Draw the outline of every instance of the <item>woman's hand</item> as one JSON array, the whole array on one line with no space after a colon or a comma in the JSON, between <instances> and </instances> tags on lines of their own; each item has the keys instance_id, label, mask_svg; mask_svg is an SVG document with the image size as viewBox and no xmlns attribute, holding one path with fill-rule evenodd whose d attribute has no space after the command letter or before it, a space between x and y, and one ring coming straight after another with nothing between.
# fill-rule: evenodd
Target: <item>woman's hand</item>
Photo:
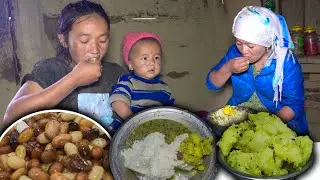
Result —
<instances>
[{"instance_id":1,"label":"woman's hand","mask_svg":"<svg viewBox=\"0 0 320 180\"><path fill-rule=\"evenodd\" d=\"M249 62L248 57L238 57L233 59L228 62L229 69L231 73L241 73L247 71L247 70L249 66Z\"/></svg>"},{"instance_id":2,"label":"woman's hand","mask_svg":"<svg viewBox=\"0 0 320 180\"><path fill-rule=\"evenodd\" d=\"M295 114L293 110L288 106L285 106L281 108L280 111L278 111L276 115L281 118L284 122L287 122L294 118Z\"/></svg>"},{"instance_id":3,"label":"woman's hand","mask_svg":"<svg viewBox=\"0 0 320 180\"><path fill-rule=\"evenodd\" d=\"M101 62L99 61L94 62L96 63L91 63L87 61L80 61L74 68L70 74L73 78L78 88L80 86L85 86L93 83L99 80L100 77L102 73L102 69Z\"/></svg>"},{"instance_id":4,"label":"woman's hand","mask_svg":"<svg viewBox=\"0 0 320 180\"><path fill-rule=\"evenodd\" d=\"M209 76L210 80L216 87L221 88L227 81L231 76L234 73L241 73L247 71L247 70L249 66L249 61L247 57L237 57L233 59L232 59L223 65L220 69L216 71L212 71Z\"/></svg>"}]
</instances>

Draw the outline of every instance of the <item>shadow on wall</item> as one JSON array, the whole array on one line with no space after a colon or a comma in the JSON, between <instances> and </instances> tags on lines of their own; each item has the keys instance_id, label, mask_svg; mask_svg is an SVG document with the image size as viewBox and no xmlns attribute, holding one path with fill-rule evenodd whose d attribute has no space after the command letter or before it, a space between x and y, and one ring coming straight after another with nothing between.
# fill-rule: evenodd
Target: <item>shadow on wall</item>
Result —
<instances>
[{"instance_id":1,"label":"shadow on wall","mask_svg":"<svg viewBox=\"0 0 320 180\"><path fill-rule=\"evenodd\" d=\"M192 73L188 72L190 71L186 71L180 72L172 71L166 74L166 76L170 77L172 79L177 79L182 78Z\"/></svg>"},{"instance_id":2,"label":"shadow on wall","mask_svg":"<svg viewBox=\"0 0 320 180\"><path fill-rule=\"evenodd\" d=\"M49 17L45 15L43 15L44 29L44 31L49 40L52 45L52 47L54 47L56 48L58 44L57 33L57 28L58 18L56 17Z\"/></svg>"},{"instance_id":3,"label":"shadow on wall","mask_svg":"<svg viewBox=\"0 0 320 180\"><path fill-rule=\"evenodd\" d=\"M20 81L19 74L19 63L18 59L17 59L14 51L16 47L14 32L14 27L10 25L12 24L14 20L10 15L10 13L8 9L11 5L7 3L8 2L4 0L0 0L0 4L3 4L0 8L0 62L0 79L2 79L6 80L10 83L14 83L19 84L19 79Z\"/></svg>"}]
</instances>

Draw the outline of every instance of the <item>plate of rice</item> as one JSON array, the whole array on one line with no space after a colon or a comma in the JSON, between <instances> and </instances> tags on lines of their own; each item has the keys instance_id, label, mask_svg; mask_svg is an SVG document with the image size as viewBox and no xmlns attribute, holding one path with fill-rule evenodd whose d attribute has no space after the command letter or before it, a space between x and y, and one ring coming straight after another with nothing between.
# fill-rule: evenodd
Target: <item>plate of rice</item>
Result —
<instances>
[{"instance_id":1,"label":"plate of rice","mask_svg":"<svg viewBox=\"0 0 320 180\"><path fill-rule=\"evenodd\" d=\"M110 166L115 179L119 179L134 180L138 179L143 180L164 180L168 179L173 180L186 180L190 179L201 180L213 179L216 173L216 151L215 138L211 129L205 122L194 115L181 109L169 107L156 107L137 114L123 124L113 137L110 148Z\"/></svg>"}]
</instances>

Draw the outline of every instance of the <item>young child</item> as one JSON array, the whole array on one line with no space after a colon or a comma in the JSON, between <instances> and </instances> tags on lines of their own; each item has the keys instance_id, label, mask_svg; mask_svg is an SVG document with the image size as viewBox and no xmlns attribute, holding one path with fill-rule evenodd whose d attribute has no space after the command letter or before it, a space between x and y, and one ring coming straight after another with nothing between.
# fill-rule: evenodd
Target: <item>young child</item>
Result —
<instances>
[{"instance_id":1,"label":"young child","mask_svg":"<svg viewBox=\"0 0 320 180\"><path fill-rule=\"evenodd\" d=\"M142 110L155 106L170 106L174 104L174 99L168 87L168 84L164 82L161 78L162 46L161 40L157 35L147 32L129 32L124 36L122 44L122 53L125 64L129 67L130 73L121 75L117 83L113 88L112 94L110 98L110 102L114 111L124 120L136 113Z\"/></svg>"}]
</instances>

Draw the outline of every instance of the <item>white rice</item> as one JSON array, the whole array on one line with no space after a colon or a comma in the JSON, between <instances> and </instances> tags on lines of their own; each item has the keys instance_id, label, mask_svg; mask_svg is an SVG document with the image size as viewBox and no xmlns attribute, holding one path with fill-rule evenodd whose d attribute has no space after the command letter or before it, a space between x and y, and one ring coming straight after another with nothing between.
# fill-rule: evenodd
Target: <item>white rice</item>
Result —
<instances>
[{"instance_id":1,"label":"white rice","mask_svg":"<svg viewBox=\"0 0 320 180\"><path fill-rule=\"evenodd\" d=\"M175 140L170 144L165 143L165 135L159 132L155 132L150 134L140 141L135 141L132 147L128 149L121 152L121 155L124 156L125 161L124 165L125 167L137 172L140 174L139 179L144 180L164 180L172 177L175 173L174 167L183 166L184 162L177 159L177 155L178 149L181 143L184 139L188 137L188 134L184 134L177 136Z\"/></svg>"}]
</instances>

